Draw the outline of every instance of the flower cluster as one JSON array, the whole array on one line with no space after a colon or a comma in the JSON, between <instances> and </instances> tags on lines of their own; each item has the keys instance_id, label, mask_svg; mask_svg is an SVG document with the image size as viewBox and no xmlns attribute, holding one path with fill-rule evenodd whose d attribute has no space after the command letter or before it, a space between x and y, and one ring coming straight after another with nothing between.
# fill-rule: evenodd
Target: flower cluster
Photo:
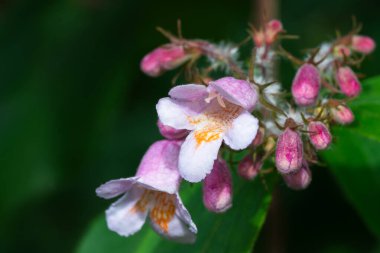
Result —
<instances>
[{"instance_id":1,"label":"flower cluster","mask_svg":"<svg viewBox=\"0 0 380 253\"><path fill-rule=\"evenodd\" d=\"M153 229L163 237L185 243L195 242L197 230L178 193L182 179L194 183L203 182L203 205L211 212L219 213L231 209L233 192L231 171L232 161L224 161L223 154L244 150L245 156L237 165L237 173L242 179L253 180L261 173L276 172L262 169L264 162L272 162L288 187L297 190L305 189L310 184L312 177L309 165L317 163L317 151L328 148L333 139L329 129L331 124L349 124L355 119L346 102L361 94L361 85L357 76L351 68L359 65L364 56L374 51L375 43L371 38L358 35L358 28L334 41L324 43L309 52L304 59L298 59L280 46L280 41L289 38L279 20L272 20L259 29L252 27L250 37L253 42L252 56L247 66L238 61L239 46L228 44L214 44L207 41L186 39L180 34L176 36L164 30L159 30L171 41L147 54L141 62L141 70L149 76L156 77L167 71L183 66L186 84L174 86L165 98L159 100L156 107L158 115L157 127L165 140L155 142L145 154L134 177L109 181L97 189L97 195L106 199L124 195L106 211L108 228L123 236L128 236L140 230L148 215ZM276 62L281 56L298 67L291 85L291 100L276 77ZM208 58L208 64L198 60ZM222 70L226 76L217 76Z\"/></svg>"}]
</instances>

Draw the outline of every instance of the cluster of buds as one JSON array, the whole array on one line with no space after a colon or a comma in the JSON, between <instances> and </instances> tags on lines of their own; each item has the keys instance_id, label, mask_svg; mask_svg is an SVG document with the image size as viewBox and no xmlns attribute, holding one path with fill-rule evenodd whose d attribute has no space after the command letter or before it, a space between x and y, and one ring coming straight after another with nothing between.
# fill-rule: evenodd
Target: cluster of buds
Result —
<instances>
[{"instance_id":1,"label":"cluster of buds","mask_svg":"<svg viewBox=\"0 0 380 253\"><path fill-rule=\"evenodd\" d=\"M220 213L232 208L233 192L231 169L237 167L237 173L243 180L252 180L267 173L278 173L290 189L299 190L307 188L311 182L312 176L309 166L318 162L317 152L328 148L333 140L329 125L336 124L346 125L354 121L354 115L346 103L360 94L361 86L358 78L351 68L359 65L365 55L373 51L376 45L371 38L357 35L359 28L331 42L322 43L317 49L311 50L304 60L298 59L280 46L280 40L289 38L279 20L271 20L258 29L252 27L249 38L253 41L252 56L247 67L238 60L239 46L231 44L214 44L204 40L183 38L180 29L176 36L160 28L159 31L169 39L169 43L159 47L145 56L141 62L141 70L149 76L155 77L175 68L184 67L174 80L175 85L182 74L185 84L173 86L166 97L159 100L156 107L158 115L157 127L165 140L158 141L152 145L144 156L135 176L106 182L96 190L99 197L108 198L124 195L106 211L108 228L124 236L129 236L141 228L148 215L153 229L163 237L185 243L195 242L197 229L189 213L183 205L178 192L182 181L203 184L203 201L205 208L211 212ZM281 56L298 66L291 87L292 99L286 100L285 91L276 79L275 63ZM240 161L235 161L231 158L236 151L245 152L245 157ZM262 168L264 164L273 165L278 169ZM207 58L209 64L199 63L202 58ZM226 76L216 76L221 74L221 66ZM231 159L223 159L227 153Z\"/></svg>"}]
</instances>

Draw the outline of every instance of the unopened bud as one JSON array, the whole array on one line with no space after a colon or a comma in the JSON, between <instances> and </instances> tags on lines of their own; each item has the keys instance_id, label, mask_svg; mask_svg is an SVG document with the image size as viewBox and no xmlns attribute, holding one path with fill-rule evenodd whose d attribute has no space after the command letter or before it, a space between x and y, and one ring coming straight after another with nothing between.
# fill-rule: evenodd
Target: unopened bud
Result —
<instances>
[{"instance_id":1,"label":"unopened bud","mask_svg":"<svg viewBox=\"0 0 380 253\"><path fill-rule=\"evenodd\" d=\"M339 105L335 107L332 107L331 110L331 114L334 121L341 124L349 124L353 122L354 118L354 116L352 112L347 106L343 105Z\"/></svg>"},{"instance_id":2,"label":"unopened bud","mask_svg":"<svg viewBox=\"0 0 380 253\"><path fill-rule=\"evenodd\" d=\"M265 136L265 128L262 127L261 126L257 132L255 139L252 141L252 145L253 147L257 147L261 145L263 143Z\"/></svg>"},{"instance_id":3,"label":"unopened bud","mask_svg":"<svg viewBox=\"0 0 380 253\"><path fill-rule=\"evenodd\" d=\"M265 29L265 41L267 45L269 45L273 43L276 39L277 35L282 31L283 31L283 27L281 21L277 20L272 20L266 24Z\"/></svg>"},{"instance_id":4,"label":"unopened bud","mask_svg":"<svg viewBox=\"0 0 380 253\"><path fill-rule=\"evenodd\" d=\"M361 91L361 85L356 75L351 69L350 67L339 67L336 74L336 79L338 83L341 90L346 96L353 97L358 96Z\"/></svg>"},{"instance_id":5,"label":"unopened bud","mask_svg":"<svg viewBox=\"0 0 380 253\"><path fill-rule=\"evenodd\" d=\"M287 129L279 136L277 143L276 152L276 167L280 173L285 174L293 173L301 168L303 156L303 147L301 138L299 133L289 128L285 128Z\"/></svg>"},{"instance_id":6,"label":"unopened bud","mask_svg":"<svg viewBox=\"0 0 380 253\"><path fill-rule=\"evenodd\" d=\"M283 178L288 187L294 190L302 190L307 188L311 182L312 177L311 172L308 166L306 161L304 161L300 170L292 174L283 175Z\"/></svg>"},{"instance_id":7,"label":"unopened bud","mask_svg":"<svg viewBox=\"0 0 380 253\"><path fill-rule=\"evenodd\" d=\"M298 105L302 106L306 106L311 105L315 103L319 93L320 87L320 77L318 69L314 65L306 63L300 67L292 83L292 94L295 101Z\"/></svg>"},{"instance_id":8,"label":"unopened bud","mask_svg":"<svg viewBox=\"0 0 380 253\"><path fill-rule=\"evenodd\" d=\"M314 147L318 150L322 150L328 147L331 142L332 137L331 136L330 132L326 126L326 125L321 122L317 121L313 121L309 123L308 128L309 136L310 140Z\"/></svg>"},{"instance_id":9,"label":"unopened bud","mask_svg":"<svg viewBox=\"0 0 380 253\"><path fill-rule=\"evenodd\" d=\"M376 46L375 41L371 38L367 36L364 36L356 35L352 37L352 48L356 51L360 52L364 54L370 54L374 50Z\"/></svg>"},{"instance_id":10,"label":"unopened bud","mask_svg":"<svg viewBox=\"0 0 380 253\"><path fill-rule=\"evenodd\" d=\"M185 129L176 129L172 127L162 124L162 123L159 119L157 122L157 125L162 136L170 140L182 139L186 137L189 133L189 131Z\"/></svg>"},{"instance_id":11,"label":"unopened bud","mask_svg":"<svg viewBox=\"0 0 380 253\"><path fill-rule=\"evenodd\" d=\"M253 161L253 158L251 154L250 154L243 158L243 160L239 163L238 168L238 174L243 178L249 180L253 180L258 174L262 166L262 162L261 159L257 159L256 161Z\"/></svg>"},{"instance_id":12,"label":"unopened bud","mask_svg":"<svg viewBox=\"0 0 380 253\"><path fill-rule=\"evenodd\" d=\"M186 53L182 46L178 46L173 44L168 44L155 49L146 55L142 60L140 66L142 71L146 74L150 76L155 77L160 75L164 72L176 68L190 58L190 55Z\"/></svg>"},{"instance_id":13,"label":"unopened bud","mask_svg":"<svg viewBox=\"0 0 380 253\"><path fill-rule=\"evenodd\" d=\"M263 46L265 41L265 36L264 32L260 30L261 31L255 31L253 35L253 39L255 44L258 48Z\"/></svg>"},{"instance_id":14,"label":"unopened bud","mask_svg":"<svg viewBox=\"0 0 380 253\"><path fill-rule=\"evenodd\" d=\"M232 181L230 172L225 161L220 158L215 160L213 168L210 174L205 177L203 184L203 201L205 206L209 211L219 213L224 212L232 206Z\"/></svg>"}]
</instances>

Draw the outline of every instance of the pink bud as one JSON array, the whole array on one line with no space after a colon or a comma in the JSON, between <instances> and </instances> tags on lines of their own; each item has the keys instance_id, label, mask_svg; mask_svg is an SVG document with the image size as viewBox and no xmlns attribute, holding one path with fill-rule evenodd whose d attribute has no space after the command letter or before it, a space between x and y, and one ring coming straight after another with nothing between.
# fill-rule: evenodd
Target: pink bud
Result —
<instances>
[{"instance_id":1,"label":"pink bud","mask_svg":"<svg viewBox=\"0 0 380 253\"><path fill-rule=\"evenodd\" d=\"M331 142L332 137L331 136L330 132L326 126L326 125L321 122L317 121L313 121L308 124L309 137L311 142L316 149L321 150L327 148Z\"/></svg>"},{"instance_id":2,"label":"pink bud","mask_svg":"<svg viewBox=\"0 0 380 253\"><path fill-rule=\"evenodd\" d=\"M351 110L346 106L342 105L338 105L338 106L331 108L331 115L335 122L342 124L348 124L354 121L354 116Z\"/></svg>"},{"instance_id":3,"label":"pink bud","mask_svg":"<svg viewBox=\"0 0 380 253\"><path fill-rule=\"evenodd\" d=\"M303 154L303 147L301 138L299 134L295 131L289 128L285 128L287 129L279 136L277 143L276 154L276 166L279 172L283 174L293 173L298 170L299 170L302 164Z\"/></svg>"},{"instance_id":4,"label":"pink bud","mask_svg":"<svg viewBox=\"0 0 380 253\"><path fill-rule=\"evenodd\" d=\"M265 128L262 127L261 126L257 132L255 139L252 141L252 145L253 147L257 147L261 145L263 143L265 136Z\"/></svg>"},{"instance_id":5,"label":"pink bud","mask_svg":"<svg viewBox=\"0 0 380 253\"><path fill-rule=\"evenodd\" d=\"M265 35L263 31L255 31L253 35L253 39L256 46L257 47L262 47L264 44L265 39Z\"/></svg>"},{"instance_id":6,"label":"pink bud","mask_svg":"<svg viewBox=\"0 0 380 253\"><path fill-rule=\"evenodd\" d=\"M257 175L262 166L262 162L261 159L257 160L258 161L253 161L253 157L250 154L243 158L243 160L239 163L238 168L238 174L245 179L249 180L253 180Z\"/></svg>"},{"instance_id":7,"label":"pink bud","mask_svg":"<svg viewBox=\"0 0 380 253\"><path fill-rule=\"evenodd\" d=\"M268 45L272 44L275 40L279 32L283 31L283 27L281 22L278 20L272 20L266 24L265 35L265 40Z\"/></svg>"},{"instance_id":8,"label":"pink bud","mask_svg":"<svg viewBox=\"0 0 380 253\"><path fill-rule=\"evenodd\" d=\"M172 127L162 124L162 123L159 119L157 122L157 125L162 136L166 138L166 139L173 140L182 139L186 137L188 135L189 131L185 129L176 129Z\"/></svg>"},{"instance_id":9,"label":"pink bud","mask_svg":"<svg viewBox=\"0 0 380 253\"><path fill-rule=\"evenodd\" d=\"M353 97L358 96L361 91L361 85L358 79L355 74L351 69L350 67L339 67L336 74L336 79L338 83L341 90L346 96Z\"/></svg>"},{"instance_id":10,"label":"pink bud","mask_svg":"<svg viewBox=\"0 0 380 253\"><path fill-rule=\"evenodd\" d=\"M210 174L205 177L203 184L203 201L205 206L209 211L218 213L220 212L224 212L232 206L232 181L230 172L225 161L220 158L216 159L213 168Z\"/></svg>"},{"instance_id":11,"label":"pink bud","mask_svg":"<svg viewBox=\"0 0 380 253\"><path fill-rule=\"evenodd\" d=\"M306 189L309 185L311 181L312 177L311 172L308 166L306 161L304 161L302 166L300 170L293 174L291 174L283 175L283 178L288 187L295 190L301 190Z\"/></svg>"},{"instance_id":12,"label":"pink bud","mask_svg":"<svg viewBox=\"0 0 380 253\"><path fill-rule=\"evenodd\" d=\"M318 69L314 65L306 63L300 67L293 81L292 86L292 94L295 101L298 105L302 106L306 106L311 105L315 103L319 93L320 86L320 77Z\"/></svg>"},{"instance_id":13,"label":"pink bud","mask_svg":"<svg viewBox=\"0 0 380 253\"><path fill-rule=\"evenodd\" d=\"M371 38L367 36L364 36L356 35L352 37L352 47L354 50L365 54L369 54L374 50L376 46L375 41Z\"/></svg>"},{"instance_id":14,"label":"pink bud","mask_svg":"<svg viewBox=\"0 0 380 253\"><path fill-rule=\"evenodd\" d=\"M167 44L154 50L146 55L142 60L140 64L140 67L143 72L148 75L154 77L161 75L165 71L173 69L177 67L187 60L191 57L186 53L182 46L178 46L173 44Z\"/></svg>"}]
</instances>

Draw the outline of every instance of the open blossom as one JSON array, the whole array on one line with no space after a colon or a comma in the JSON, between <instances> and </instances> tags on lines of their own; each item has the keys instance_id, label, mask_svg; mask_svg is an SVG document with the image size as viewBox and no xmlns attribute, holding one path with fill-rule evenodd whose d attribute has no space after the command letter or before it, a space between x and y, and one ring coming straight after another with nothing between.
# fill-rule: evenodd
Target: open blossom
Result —
<instances>
[{"instance_id":1,"label":"open blossom","mask_svg":"<svg viewBox=\"0 0 380 253\"><path fill-rule=\"evenodd\" d=\"M338 83L341 90L346 96L353 97L358 96L361 91L361 85L356 75L352 70L350 67L339 67L336 74L336 79Z\"/></svg>"},{"instance_id":2,"label":"open blossom","mask_svg":"<svg viewBox=\"0 0 380 253\"><path fill-rule=\"evenodd\" d=\"M170 97L161 99L156 106L159 118L163 124L170 126L177 129L186 129L191 130L181 148L179 159L179 170L182 177L191 182L198 182L205 178L211 171L221 145L223 141L233 149L238 150L246 148L252 141L255 137L258 129L258 120L250 113L253 109L257 101L257 93L248 82L230 77L225 77L209 83L208 87L194 84L182 85L172 88L169 93Z\"/></svg>"},{"instance_id":3,"label":"open blossom","mask_svg":"<svg viewBox=\"0 0 380 253\"><path fill-rule=\"evenodd\" d=\"M303 161L302 167L296 172L292 174L289 174L283 175L283 178L288 187L294 190L302 190L307 188L311 182L312 177L311 172L306 161Z\"/></svg>"},{"instance_id":4,"label":"open blossom","mask_svg":"<svg viewBox=\"0 0 380 253\"><path fill-rule=\"evenodd\" d=\"M355 35L352 38L352 45L351 45L354 50L360 52L364 54L368 54L372 53L376 46L375 41L371 38L367 36Z\"/></svg>"},{"instance_id":5,"label":"open blossom","mask_svg":"<svg viewBox=\"0 0 380 253\"><path fill-rule=\"evenodd\" d=\"M295 101L297 105L303 106L307 106L311 105L315 103L318 96L321 84L320 78L319 71L313 64L306 63L299 68L296 74L292 83L292 94Z\"/></svg>"},{"instance_id":6,"label":"open blossom","mask_svg":"<svg viewBox=\"0 0 380 253\"><path fill-rule=\"evenodd\" d=\"M301 168L303 156L303 146L301 138L298 132L288 127L279 137L277 143L276 151L276 155L275 159L277 168L280 173L285 174L293 173L297 171Z\"/></svg>"},{"instance_id":7,"label":"open blossom","mask_svg":"<svg viewBox=\"0 0 380 253\"><path fill-rule=\"evenodd\" d=\"M183 47L176 45L172 44L168 44L155 49L146 55L142 60L140 66L142 71L146 74L150 76L155 77L160 75L165 71L173 69L177 67L189 59L190 55L186 53Z\"/></svg>"},{"instance_id":8,"label":"open blossom","mask_svg":"<svg viewBox=\"0 0 380 253\"><path fill-rule=\"evenodd\" d=\"M344 125L345 124L349 124L353 122L354 120L354 115L350 109L347 106L343 105L337 105L336 107L332 107L330 111L333 119L336 122Z\"/></svg>"},{"instance_id":9,"label":"open blossom","mask_svg":"<svg viewBox=\"0 0 380 253\"><path fill-rule=\"evenodd\" d=\"M185 243L191 243L195 241L195 236L197 229L185 207L184 207L178 194L178 190L181 178L180 177L177 166L179 152L181 141L173 141L163 140L155 143L151 146L144 156L141 162L135 177L113 180L106 183L97 188L96 192L98 196L107 199L123 194L121 198L110 206L106 213L107 224L110 230L114 231L123 236L129 236L140 230L149 214L152 227L156 232L165 238Z\"/></svg>"},{"instance_id":10,"label":"open blossom","mask_svg":"<svg viewBox=\"0 0 380 253\"><path fill-rule=\"evenodd\" d=\"M313 121L309 123L308 127L309 137L311 142L316 149L321 150L325 149L330 145L332 137L330 132L326 126L326 125L321 122L317 121Z\"/></svg>"},{"instance_id":11,"label":"open blossom","mask_svg":"<svg viewBox=\"0 0 380 253\"><path fill-rule=\"evenodd\" d=\"M232 180L230 172L226 163L223 159L219 158L215 160L213 168L210 174L207 175L203 183L203 202L205 206L209 211L219 213L227 211L232 205Z\"/></svg>"}]
</instances>

